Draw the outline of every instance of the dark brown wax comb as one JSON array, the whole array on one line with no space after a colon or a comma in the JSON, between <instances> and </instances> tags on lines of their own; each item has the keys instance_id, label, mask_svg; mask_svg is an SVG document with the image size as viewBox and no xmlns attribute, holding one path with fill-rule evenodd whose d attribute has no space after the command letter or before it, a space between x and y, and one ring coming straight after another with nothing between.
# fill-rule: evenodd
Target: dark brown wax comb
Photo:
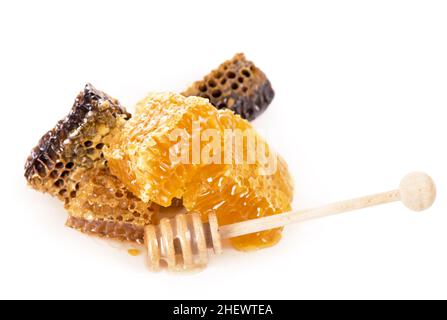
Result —
<instances>
[{"instance_id":1,"label":"dark brown wax comb","mask_svg":"<svg viewBox=\"0 0 447 320\"><path fill-rule=\"evenodd\" d=\"M71 111L66 118L58 122L56 126L42 137L38 144L32 151L25 165L25 176L31 186L35 189L57 197L65 202L65 206L70 215L66 225L86 232L134 241L142 241L144 225L150 223L152 214L156 211L157 206L145 203L131 194L117 178L110 173L103 155L102 150L107 141L107 137L119 121L126 121L130 116L117 100L96 89L88 83L84 89L77 97Z\"/></svg>"},{"instance_id":2,"label":"dark brown wax comb","mask_svg":"<svg viewBox=\"0 0 447 320\"><path fill-rule=\"evenodd\" d=\"M232 59L223 63L216 69L211 72L200 81L195 82L185 91L182 94L186 96L199 96L209 99L211 103L219 109L228 108L232 110L243 118L251 121L264 112L274 98L274 92L270 82L262 71L245 58L244 54L240 53L235 55Z\"/></svg>"}]
</instances>

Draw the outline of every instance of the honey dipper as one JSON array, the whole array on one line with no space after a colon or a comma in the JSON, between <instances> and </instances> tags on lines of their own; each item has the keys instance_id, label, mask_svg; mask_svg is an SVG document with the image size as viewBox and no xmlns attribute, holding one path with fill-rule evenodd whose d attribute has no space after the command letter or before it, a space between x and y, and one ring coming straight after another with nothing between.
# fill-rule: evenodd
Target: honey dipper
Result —
<instances>
[{"instance_id":1,"label":"honey dipper","mask_svg":"<svg viewBox=\"0 0 447 320\"><path fill-rule=\"evenodd\" d=\"M408 208L414 211L421 211L431 207L436 197L436 188L432 179L425 173L415 172L407 175L401 181L399 189L334 203L311 209L274 215L223 226L219 226L216 215L210 213L208 222L203 223L199 213L179 214L171 219L165 218L161 219L159 225L149 225L145 227L145 243L147 251L147 258L150 269L154 271L158 271L163 264L171 270L189 269L206 266L208 258L208 249L212 249L216 255L222 253L221 239L231 238L284 226L290 224L383 204L400 201Z\"/></svg>"}]
</instances>

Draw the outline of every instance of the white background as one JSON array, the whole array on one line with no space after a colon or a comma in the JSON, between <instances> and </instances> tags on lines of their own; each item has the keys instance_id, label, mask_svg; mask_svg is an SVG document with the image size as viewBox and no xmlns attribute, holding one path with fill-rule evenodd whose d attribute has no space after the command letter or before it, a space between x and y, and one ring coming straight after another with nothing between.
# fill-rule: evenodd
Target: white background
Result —
<instances>
[{"instance_id":1,"label":"white background","mask_svg":"<svg viewBox=\"0 0 447 320\"><path fill-rule=\"evenodd\" d=\"M2 121L0 126L2 150L1 163L0 298L192 298L447 298L447 208L445 191L447 178L446 126L447 84L447 3L443 1L185 1L2 1L0 5L0 82ZM438 199L433 208L423 213L411 213L398 203L286 228L282 242L274 248L247 254L228 249L222 256L213 258L208 269L198 274L178 275L166 273L152 274L145 268L143 256L131 257L122 247L89 237L64 227L66 215L59 201L29 189L23 176L23 164L30 150L42 135L69 111L76 95L88 81L118 99L131 110L133 105L150 90L179 91L240 50L264 70L271 80L276 92L274 103L254 124L287 160L296 183L294 209L300 209L393 188L408 171L423 170L431 174L438 184Z\"/></svg>"}]
</instances>

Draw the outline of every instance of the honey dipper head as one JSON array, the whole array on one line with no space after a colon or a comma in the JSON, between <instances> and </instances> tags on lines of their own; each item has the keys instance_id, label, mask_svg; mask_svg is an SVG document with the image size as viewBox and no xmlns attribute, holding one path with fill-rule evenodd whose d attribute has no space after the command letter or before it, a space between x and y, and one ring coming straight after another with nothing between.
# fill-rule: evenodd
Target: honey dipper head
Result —
<instances>
[{"instance_id":1,"label":"honey dipper head","mask_svg":"<svg viewBox=\"0 0 447 320\"><path fill-rule=\"evenodd\" d=\"M402 179L399 189L402 203L408 208L414 211L421 211L427 209L434 203L436 196L436 187L434 182L431 177L424 173L419 172L415 172L409 174Z\"/></svg>"},{"instance_id":2,"label":"honey dipper head","mask_svg":"<svg viewBox=\"0 0 447 320\"><path fill-rule=\"evenodd\" d=\"M161 219L159 225L146 225L144 234L147 253L147 261L149 268L153 271L159 271L161 267L166 266L171 271L188 270L205 267L208 259L208 248L214 249L215 254L221 254L221 242L218 229L217 219L214 214L209 215L209 223L202 223L199 213L191 213L189 214L179 214L171 219L165 218Z\"/></svg>"}]
</instances>

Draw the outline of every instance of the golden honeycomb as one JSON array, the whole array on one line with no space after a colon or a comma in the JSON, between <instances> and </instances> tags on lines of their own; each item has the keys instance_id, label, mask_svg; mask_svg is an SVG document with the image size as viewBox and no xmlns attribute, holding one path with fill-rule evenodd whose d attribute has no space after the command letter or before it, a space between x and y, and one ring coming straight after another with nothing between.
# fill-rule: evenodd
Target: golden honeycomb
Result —
<instances>
[{"instance_id":1,"label":"golden honeycomb","mask_svg":"<svg viewBox=\"0 0 447 320\"><path fill-rule=\"evenodd\" d=\"M135 197L131 199L125 198L120 199L119 206L116 202L117 195L128 193L123 184L109 172L103 153L103 148L107 143L107 138L112 130L118 123L126 121L130 116L117 100L96 89L88 83L84 89L77 97L71 111L65 119L58 122L56 126L42 137L38 144L32 151L25 165L25 176L29 184L35 189L57 197L65 202L65 206L70 215L67 225L85 231L109 236L141 241L142 225L151 222L150 215L155 211L157 206L143 202ZM127 232L125 238L120 231L123 223L135 223L135 232ZM117 206L136 207L128 211L118 210ZM103 196L99 197L100 192L104 192ZM91 228L94 223L97 228ZM97 197L92 197L96 193Z\"/></svg>"},{"instance_id":2,"label":"golden honeycomb","mask_svg":"<svg viewBox=\"0 0 447 320\"><path fill-rule=\"evenodd\" d=\"M116 238L141 242L143 235L143 226L157 219L155 214L158 210L158 206L152 203L145 203L135 196L114 176L110 172L102 151L110 136L110 132L120 123L128 120L130 116L117 100L87 84L84 90L78 96L69 115L41 138L38 145L33 149L25 165L25 177L34 189L53 195L65 202L65 207L70 215L66 225L84 232ZM269 82L265 75L241 54L228 61L218 68L228 73L220 75L217 70L210 73L203 81L209 84L211 89L215 77L223 77L214 88L221 90L222 94L218 96L210 91L210 100L217 108L228 107L248 118L253 118L268 106L274 95ZM207 95L199 81L184 92L188 95ZM182 199L174 198L171 206L178 207L182 205ZM245 76L244 80L232 79L232 73ZM243 87L232 83L232 81L246 82ZM254 71L248 78L245 70Z\"/></svg>"},{"instance_id":3,"label":"golden honeycomb","mask_svg":"<svg viewBox=\"0 0 447 320\"><path fill-rule=\"evenodd\" d=\"M165 207L170 206L174 198L181 198L186 209L190 212L199 212L205 220L211 210L217 214L220 224L226 224L284 212L290 210L293 196L293 184L285 161L270 149L265 141L261 139L249 123L228 109L217 110L207 100L197 97L185 97L171 92L150 95L138 103L134 117L117 128L111 136L110 145L103 150L111 172L125 184L130 191L144 201L148 202L152 201ZM201 133L213 131L224 136L226 131L239 130L255 137L257 142L265 149L265 154L277 164L276 170L265 175L265 165L260 159L239 161L234 157L224 160L225 138L217 142L221 149L209 149L209 141L205 139L190 142L178 138L180 133L192 140L199 126ZM231 239L233 244L239 250L248 250L270 246L280 240L281 230L276 229ZM194 149L199 146L202 154L205 149L205 158L194 159ZM243 143L243 153L247 153L248 143ZM220 161L206 161L220 157Z\"/></svg>"},{"instance_id":4,"label":"golden honeycomb","mask_svg":"<svg viewBox=\"0 0 447 320\"><path fill-rule=\"evenodd\" d=\"M247 60L242 52L235 55L232 59L224 62L216 69L212 71L202 80L195 82L186 90L182 94L185 96L198 96L209 99L210 103L220 109L228 108L245 119L252 120L264 112L274 98L274 92L270 82L263 72L252 62Z\"/></svg>"}]
</instances>

